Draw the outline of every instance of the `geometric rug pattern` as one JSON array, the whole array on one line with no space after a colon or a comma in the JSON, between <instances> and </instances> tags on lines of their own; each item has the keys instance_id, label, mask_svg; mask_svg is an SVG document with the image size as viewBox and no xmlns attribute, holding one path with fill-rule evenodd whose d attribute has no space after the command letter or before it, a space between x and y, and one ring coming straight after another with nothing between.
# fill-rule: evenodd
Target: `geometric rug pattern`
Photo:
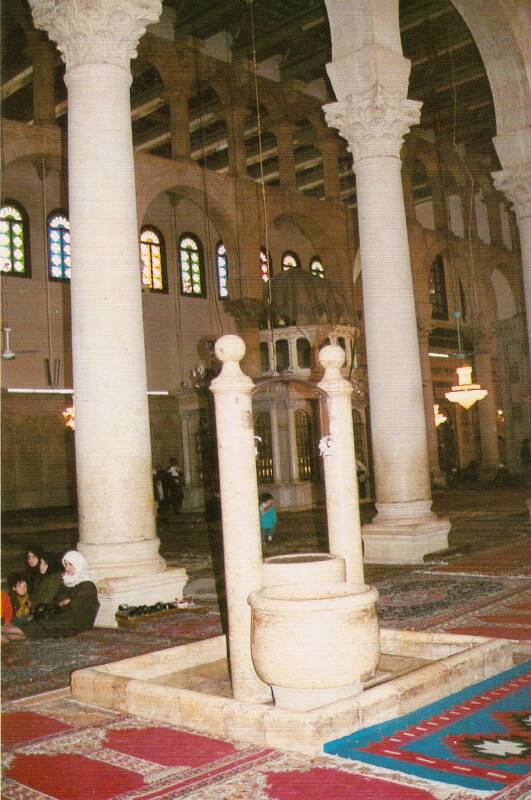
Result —
<instances>
[{"instance_id":1,"label":"geometric rug pattern","mask_svg":"<svg viewBox=\"0 0 531 800\"><path fill-rule=\"evenodd\" d=\"M4 746L2 755L4 767L3 800L175 800L182 797L191 800L467 800L484 797L484 793L466 792L454 786L430 783L370 766L323 757L313 759L264 748L216 739L164 724L155 724L130 716L123 716L63 699L44 707L34 706L30 709L11 703L3 718Z\"/></svg>"},{"instance_id":2,"label":"geometric rug pattern","mask_svg":"<svg viewBox=\"0 0 531 800\"><path fill-rule=\"evenodd\" d=\"M358 760L425 778L459 785L469 789L493 791L518 783L531 772L531 660L473 686L469 687L402 717L364 729L326 744L325 752L345 758Z\"/></svg>"}]
</instances>

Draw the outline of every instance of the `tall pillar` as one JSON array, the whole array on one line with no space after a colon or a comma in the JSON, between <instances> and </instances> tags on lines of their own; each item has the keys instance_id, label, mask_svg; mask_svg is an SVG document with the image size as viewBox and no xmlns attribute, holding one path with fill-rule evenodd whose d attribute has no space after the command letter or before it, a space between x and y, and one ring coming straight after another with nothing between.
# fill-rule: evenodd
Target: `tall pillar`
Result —
<instances>
[{"instance_id":1,"label":"tall pillar","mask_svg":"<svg viewBox=\"0 0 531 800\"><path fill-rule=\"evenodd\" d=\"M189 126L189 109L188 105L189 93L181 88L169 91L165 94L169 104L170 116L171 154L172 158L190 158L191 150Z\"/></svg>"},{"instance_id":2,"label":"tall pillar","mask_svg":"<svg viewBox=\"0 0 531 800\"><path fill-rule=\"evenodd\" d=\"M220 375L211 382L215 404L221 501L226 595L229 621L229 654L233 699L245 702L266 702L271 699L270 688L257 677L251 655L251 609L247 602L248 595L262 586L262 563L254 437L251 395L254 384L241 370L239 364L245 352L245 343L235 335L225 335L216 342L215 353L223 365Z\"/></svg>"},{"instance_id":3,"label":"tall pillar","mask_svg":"<svg viewBox=\"0 0 531 800\"><path fill-rule=\"evenodd\" d=\"M531 354L531 162L518 164L512 168L493 173L495 187L504 193L512 204L516 215L520 237L526 310L527 318L529 346L529 350Z\"/></svg>"},{"instance_id":4,"label":"tall pillar","mask_svg":"<svg viewBox=\"0 0 531 800\"><path fill-rule=\"evenodd\" d=\"M362 95L351 95L343 101L325 106L326 120L345 137L353 154L356 174L365 325L376 492L377 514L372 523L364 528L365 557L367 561L383 563L421 563L425 554L446 548L449 523L432 513L428 454L421 371L408 240L401 177L400 149L403 137L420 118L420 103L406 99L405 93L386 90L381 84Z\"/></svg>"},{"instance_id":5,"label":"tall pillar","mask_svg":"<svg viewBox=\"0 0 531 800\"><path fill-rule=\"evenodd\" d=\"M247 105L240 106L231 104L226 110L225 118L227 127L228 150L229 164L229 173L236 177L248 177L247 173L245 139L245 123L247 115Z\"/></svg>"},{"instance_id":6,"label":"tall pillar","mask_svg":"<svg viewBox=\"0 0 531 800\"><path fill-rule=\"evenodd\" d=\"M326 345L319 353L319 361L325 372L318 386L326 393L329 425L329 445L323 452L329 543L330 552L345 559L346 571L346 581L363 587L364 581L358 487L354 442L351 399L354 387L340 374L345 360L345 353L339 345Z\"/></svg>"},{"instance_id":7,"label":"tall pillar","mask_svg":"<svg viewBox=\"0 0 531 800\"><path fill-rule=\"evenodd\" d=\"M321 152L324 184L324 189L325 197L332 199L340 199L341 195L340 178L338 168L338 163L339 141L337 137L332 135L326 135L319 138L318 143Z\"/></svg>"},{"instance_id":8,"label":"tall pillar","mask_svg":"<svg viewBox=\"0 0 531 800\"><path fill-rule=\"evenodd\" d=\"M124 602L135 604L171 600L180 595L186 579L185 569L168 570L158 552L160 543L156 537L139 265L134 168L129 93L131 75L129 62L146 25L157 20L162 6L159 0L118 0L112 4L99 0L89 4L66 0L51 5L47 0L30 0L36 27L47 29L61 52L67 67L69 142L69 203L73 264L71 290L77 486L79 513L79 549L86 557L97 580L101 606L97 624L114 625L117 605Z\"/></svg>"},{"instance_id":9,"label":"tall pillar","mask_svg":"<svg viewBox=\"0 0 531 800\"><path fill-rule=\"evenodd\" d=\"M483 329L478 334L478 346L474 362L476 382L480 384L482 389L486 389L488 393L478 404L481 450L481 471L484 477L493 478L500 460L500 450L499 452L495 388L492 360L492 354L496 352L496 343L493 330Z\"/></svg>"},{"instance_id":10,"label":"tall pillar","mask_svg":"<svg viewBox=\"0 0 531 800\"><path fill-rule=\"evenodd\" d=\"M50 126L56 124L55 109L55 80L56 54L49 40L39 31L31 29L28 33L28 46L27 50L32 60L33 68L33 124L40 126Z\"/></svg>"},{"instance_id":11,"label":"tall pillar","mask_svg":"<svg viewBox=\"0 0 531 800\"><path fill-rule=\"evenodd\" d=\"M284 121L270 127L275 135L277 140L278 165L280 185L284 188L297 188L293 135L295 127L291 122Z\"/></svg>"},{"instance_id":12,"label":"tall pillar","mask_svg":"<svg viewBox=\"0 0 531 800\"><path fill-rule=\"evenodd\" d=\"M418 320L419 347L423 388L424 408L426 423L430 474L433 485L445 485L445 479L440 467L437 432L434 416L434 405L435 401L433 387L433 382L429 352L429 337L432 326L431 320Z\"/></svg>"}]
</instances>

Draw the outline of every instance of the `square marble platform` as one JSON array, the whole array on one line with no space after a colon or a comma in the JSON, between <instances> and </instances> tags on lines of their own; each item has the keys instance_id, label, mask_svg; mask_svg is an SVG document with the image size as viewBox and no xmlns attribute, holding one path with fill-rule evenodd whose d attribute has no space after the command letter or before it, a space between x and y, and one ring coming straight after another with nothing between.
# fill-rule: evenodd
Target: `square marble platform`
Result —
<instances>
[{"instance_id":1,"label":"square marble platform","mask_svg":"<svg viewBox=\"0 0 531 800\"><path fill-rule=\"evenodd\" d=\"M321 753L324 743L362 728L403 715L509 668L513 663L513 643L503 640L435 633L381 629L381 657L377 671L361 694L304 712L281 709L270 703L263 704L243 703L232 699L227 663L225 636L220 636L74 672L72 676L72 695L77 700L156 721L165 722L217 737L302 753L312 756Z\"/></svg>"}]
</instances>

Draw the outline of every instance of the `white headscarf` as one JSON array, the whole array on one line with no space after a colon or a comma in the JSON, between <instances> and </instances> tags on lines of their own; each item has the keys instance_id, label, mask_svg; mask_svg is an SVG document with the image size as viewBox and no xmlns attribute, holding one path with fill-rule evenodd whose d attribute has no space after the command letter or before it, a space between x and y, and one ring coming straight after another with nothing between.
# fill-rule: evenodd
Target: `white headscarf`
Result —
<instances>
[{"instance_id":1,"label":"white headscarf","mask_svg":"<svg viewBox=\"0 0 531 800\"><path fill-rule=\"evenodd\" d=\"M65 560L68 561L75 567L75 574L73 575L63 574L63 582L68 587L73 587L84 581L92 581L92 577L90 571L88 563L83 555L77 551L67 551L62 559L63 567Z\"/></svg>"}]
</instances>

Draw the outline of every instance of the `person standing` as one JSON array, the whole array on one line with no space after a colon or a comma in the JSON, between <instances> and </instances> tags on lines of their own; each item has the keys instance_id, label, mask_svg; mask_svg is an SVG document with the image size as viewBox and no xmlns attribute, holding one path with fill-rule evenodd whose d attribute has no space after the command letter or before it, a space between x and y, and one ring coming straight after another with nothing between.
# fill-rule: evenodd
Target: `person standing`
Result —
<instances>
[{"instance_id":1,"label":"person standing","mask_svg":"<svg viewBox=\"0 0 531 800\"><path fill-rule=\"evenodd\" d=\"M261 493L259 499L259 507L260 527L262 542L262 544L271 543L275 534L277 519L277 513L274 507L274 497L269 493Z\"/></svg>"},{"instance_id":2,"label":"person standing","mask_svg":"<svg viewBox=\"0 0 531 800\"><path fill-rule=\"evenodd\" d=\"M170 458L168 466L166 470L166 479L164 487L168 504L177 516L180 512L183 500L183 477L176 458Z\"/></svg>"}]
</instances>

